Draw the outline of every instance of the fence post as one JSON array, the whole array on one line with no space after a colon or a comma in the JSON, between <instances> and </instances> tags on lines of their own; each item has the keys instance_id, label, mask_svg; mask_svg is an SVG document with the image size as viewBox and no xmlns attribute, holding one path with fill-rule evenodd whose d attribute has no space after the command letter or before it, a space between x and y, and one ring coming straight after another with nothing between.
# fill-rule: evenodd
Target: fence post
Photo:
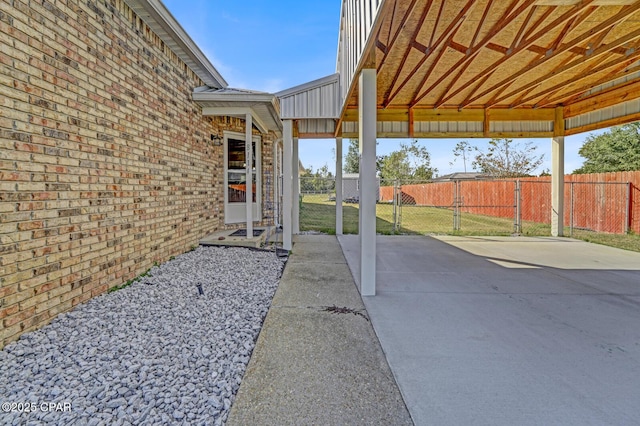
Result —
<instances>
[{"instance_id":1,"label":"fence post","mask_svg":"<svg viewBox=\"0 0 640 426\"><path fill-rule=\"evenodd\" d=\"M392 209L393 230L395 234L397 231L397 217L398 211L397 213L398 193L398 183L396 179L393 183L392 207Z\"/></svg>"},{"instance_id":2,"label":"fence post","mask_svg":"<svg viewBox=\"0 0 640 426\"><path fill-rule=\"evenodd\" d=\"M403 196L402 185L401 181L398 181L398 191L397 216L396 221L397 219L396 231L399 233L401 229L402 225L402 210Z\"/></svg>"},{"instance_id":3,"label":"fence post","mask_svg":"<svg viewBox=\"0 0 640 426\"><path fill-rule=\"evenodd\" d=\"M457 182L455 181L452 183L454 184L453 193L453 201L452 199L453 205L453 231L456 231L457 227Z\"/></svg>"},{"instance_id":4,"label":"fence post","mask_svg":"<svg viewBox=\"0 0 640 426\"><path fill-rule=\"evenodd\" d=\"M521 207L521 181L516 179L515 196L515 209L514 232L516 234L522 234Z\"/></svg>"},{"instance_id":5,"label":"fence post","mask_svg":"<svg viewBox=\"0 0 640 426\"><path fill-rule=\"evenodd\" d=\"M631 196L632 186L631 182L626 182L627 188L626 198L625 219L625 225L624 230L625 234L629 234L630 228L630 218L631 200Z\"/></svg>"},{"instance_id":6,"label":"fence post","mask_svg":"<svg viewBox=\"0 0 640 426\"><path fill-rule=\"evenodd\" d=\"M569 236L573 238L574 217L574 183L576 182L571 181L570 184L570 205L569 232Z\"/></svg>"},{"instance_id":7,"label":"fence post","mask_svg":"<svg viewBox=\"0 0 640 426\"><path fill-rule=\"evenodd\" d=\"M460 207L461 203L460 188L460 180L454 180L454 205L453 230L456 231L460 230L461 226L461 214Z\"/></svg>"}]
</instances>

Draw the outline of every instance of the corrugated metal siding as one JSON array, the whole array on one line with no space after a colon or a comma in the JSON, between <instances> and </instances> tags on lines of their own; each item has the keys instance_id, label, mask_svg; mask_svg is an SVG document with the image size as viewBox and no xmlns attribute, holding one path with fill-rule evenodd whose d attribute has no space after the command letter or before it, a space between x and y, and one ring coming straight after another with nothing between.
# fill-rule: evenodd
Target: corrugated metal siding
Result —
<instances>
[{"instance_id":1,"label":"corrugated metal siding","mask_svg":"<svg viewBox=\"0 0 640 426\"><path fill-rule=\"evenodd\" d=\"M408 122L395 122L384 121L380 122L377 122L377 132L387 134L402 134L407 135L409 130L409 126Z\"/></svg>"},{"instance_id":2,"label":"corrugated metal siding","mask_svg":"<svg viewBox=\"0 0 640 426\"><path fill-rule=\"evenodd\" d=\"M358 127L358 122L343 122L342 125L342 132L345 134L352 134L356 133L357 134L359 130Z\"/></svg>"},{"instance_id":3,"label":"corrugated metal siding","mask_svg":"<svg viewBox=\"0 0 640 426\"><path fill-rule=\"evenodd\" d=\"M475 133L483 131L483 122L453 122L449 121L435 122L421 122L414 122L414 131L416 134L435 133L439 134L444 133L451 133L453 136L456 133ZM409 122L394 122L384 121L377 123L377 133L383 134L387 137L408 137L409 131ZM358 122L342 122L342 130L344 134L357 134L359 130L358 126Z\"/></svg>"},{"instance_id":4,"label":"corrugated metal siding","mask_svg":"<svg viewBox=\"0 0 640 426\"><path fill-rule=\"evenodd\" d=\"M584 94L581 98L586 98L592 95L597 93L626 83L633 80L640 78L640 71L637 71L607 83L599 86L597 86L592 89ZM640 62L635 65L636 66L640 66Z\"/></svg>"},{"instance_id":5,"label":"corrugated metal siding","mask_svg":"<svg viewBox=\"0 0 640 426\"><path fill-rule=\"evenodd\" d=\"M430 121L426 122L422 121L416 121L414 124L414 133L452 133L483 132L483 123L470 121L461 122L455 121Z\"/></svg>"},{"instance_id":6,"label":"corrugated metal siding","mask_svg":"<svg viewBox=\"0 0 640 426\"><path fill-rule=\"evenodd\" d=\"M335 133L335 120L331 119L307 119L298 121L298 132L305 134L320 134Z\"/></svg>"},{"instance_id":7,"label":"corrugated metal siding","mask_svg":"<svg viewBox=\"0 0 640 426\"><path fill-rule=\"evenodd\" d=\"M553 132L553 121L495 121L490 123L490 131L493 132Z\"/></svg>"},{"instance_id":8,"label":"corrugated metal siding","mask_svg":"<svg viewBox=\"0 0 640 426\"><path fill-rule=\"evenodd\" d=\"M306 90L287 96L280 97L281 119L304 119L309 118L313 119L320 118L339 118L340 109L340 99L339 84L337 80L335 82Z\"/></svg>"},{"instance_id":9,"label":"corrugated metal siding","mask_svg":"<svg viewBox=\"0 0 640 426\"><path fill-rule=\"evenodd\" d=\"M337 72L341 74L342 98L344 99L349 90L351 84L357 67L368 39L371 34L372 27L379 10L384 0L343 0L342 7L340 31L337 62Z\"/></svg>"},{"instance_id":10,"label":"corrugated metal siding","mask_svg":"<svg viewBox=\"0 0 640 426\"><path fill-rule=\"evenodd\" d=\"M566 120L566 129L572 129L599 123L612 119L634 114L640 113L640 99L636 99L631 101L625 102L614 106L608 107L595 111L573 117Z\"/></svg>"}]
</instances>

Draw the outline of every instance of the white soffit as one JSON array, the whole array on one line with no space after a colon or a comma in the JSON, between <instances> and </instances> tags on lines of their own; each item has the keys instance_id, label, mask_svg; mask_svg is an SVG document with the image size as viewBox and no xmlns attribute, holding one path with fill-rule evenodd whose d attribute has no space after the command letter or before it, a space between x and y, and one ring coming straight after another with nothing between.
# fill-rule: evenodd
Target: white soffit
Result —
<instances>
[{"instance_id":1,"label":"white soffit","mask_svg":"<svg viewBox=\"0 0 640 426\"><path fill-rule=\"evenodd\" d=\"M124 0L129 6L176 55L191 69L201 78L204 83L211 87L218 88L223 88L229 85L174 17L162 3L160 0Z\"/></svg>"},{"instance_id":2,"label":"white soffit","mask_svg":"<svg viewBox=\"0 0 640 426\"><path fill-rule=\"evenodd\" d=\"M269 93L239 89L227 88L218 89L204 88L196 88L192 95L194 100L203 110L203 115L228 116L243 118L249 111L255 119L255 123L262 132L274 131L275 133L280 134L282 130L282 123L280 119L279 103L275 95Z\"/></svg>"}]
</instances>

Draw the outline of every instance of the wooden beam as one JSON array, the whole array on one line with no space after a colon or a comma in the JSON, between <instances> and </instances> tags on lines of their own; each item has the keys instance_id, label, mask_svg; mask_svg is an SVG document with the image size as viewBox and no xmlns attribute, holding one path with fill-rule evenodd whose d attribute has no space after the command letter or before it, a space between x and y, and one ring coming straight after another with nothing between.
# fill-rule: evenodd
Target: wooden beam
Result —
<instances>
[{"instance_id":1,"label":"wooden beam","mask_svg":"<svg viewBox=\"0 0 640 426\"><path fill-rule=\"evenodd\" d=\"M521 108L517 109L488 109L491 121L553 121L555 117L555 113L553 108L541 109L530 109Z\"/></svg>"},{"instance_id":2,"label":"wooden beam","mask_svg":"<svg viewBox=\"0 0 640 426\"><path fill-rule=\"evenodd\" d=\"M377 114L377 121L386 121L409 122L412 116L414 122L436 121L483 122L485 119L485 114L483 109L437 109L425 107L415 108L398 108L378 109ZM488 110L491 121L553 121L555 116L555 108L533 109L520 108L516 109L494 109ZM358 109L347 109L343 117L343 122L358 122Z\"/></svg>"},{"instance_id":3,"label":"wooden beam","mask_svg":"<svg viewBox=\"0 0 640 426\"><path fill-rule=\"evenodd\" d=\"M563 107L555 107L554 116L554 124L553 137L565 136L565 121L564 116Z\"/></svg>"},{"instance_id":4,"label":"wooden beam","mask_svg":"<svg viewBox=\"0 0 640 426\"><path fill-rule=\"evenodd\" d=\"M484 132L415 132L412 138L428 139L430 138L447 139L470 138L542 138L553 137L553 132L548 131L538 132L490 132L485 134ZM408 132L381 132L377 133L377 138L410 138ZM346 132L341 134L343 138L358 138L358 132ZM567 133L567 135L575 133ZM637 117L635 121L639 120Z\"/></svg>"},{"instance_id":5,"label":"wooden beam","mask_svg":"<svg viewBox=\"0 0 640 426\"><path fill-rule=\"evenodd\" d=\"M635 113L595 123L566 130L566 136L578 134L590 131L602 129L619 125L640 121L640 113Z\"/></svg>"},{"instance_id":6,"label":"wooden beam","mask_svg":"<svg viewBox=\"0 0 640 426\"><path fill-rule=\"evenodd\" d=\"M413 68L413 69L394 92L389 96L385 103L389 105L392 101L407 83L416 76L417 72L431 55L435 51L442 47L438 54L438 58L442 56L444 53L446 44L455 34L464 21L464 12L468 11L473 4L475 0L468 0L462 11L454 19L435 42L430 41L430 45L428 47L428 51L424 52L424 56L420 60ZM429 76L434 69L433 65L428 72L424 74L422 81L423 83ZM432 40L437 28L439 20L438 18L432 34ZM440 17L444 3L443 1L439 13L439 17ZM439 61L436 59L433 63L435 64Z\"/></svg>"},{"instance_id":7,"label":"wooden beam","mask_svg":"<svg viewBox=\"0 0 640 426\"><path fill-rule=\"evenodd\" d=\"M581 100L569 105L564 108L565 117L570 118L608 107L624 102L640 98L640 77L628 83L593 95L585 99Z\"/></svg>"},{"instance_id":8,"label":"wooden beam","mask_svg":"<svg viewBox=\"0 0 640 426\"><path fill-rule=\"evenodd\" d=\"M615 69L602 78L587 85L572 90L568 92L564 92L561 97L558 97L554 99L550 97L540 102L538 106L543 107L560 103L559 98L563 105L570 105L576 102L586 99L586 93L596 87L611 83L631 73L638 71L638 68L627 68L636 60L634 59L631 63L627 63L623 66Z\"/></svg>"},{"instance_id":9,"label":"wooden beam","mask_svg":"<svg viewBox=\"0 0 640 426\"><path fill-rule=\"evenodd\" d=\"M441 47L437 58L429 69L424 75L412 97L412 100L415 96L415 95L432 73L435 65L438 63L438 59L441 58L445 51L445 47L450 40L452 40L458 30L464 21L465 15L474 3L474 0L468 0L462 9L450 23L434 43L429 45L429 51L425 53L425 55L418 63L404 80L398 89L390 96L389 103L416 74L430 55ZM434 27L434 32L435 34L436 27ZM442 13L442 7L440 11Z\"/></svg>"},{"instance_id":10,"label":"wooden beam","mask_svg":"<svg viewBox=\"0 0 640 426\"><path fill-rule=\"evenodd\" d=\"M413 109L409 109L409 136L410 138L414 138L415 131L414 126L414 111Z\"/></svg>"},{"instance_id":11,"label":"wooden beam","mask_svg":"<svg viewBox=\"0 0 640 426\"><path fill-rule=\"evenodd\" d=\"M483 135L487 138L490 132L490 124L489 111L486 109L484 109L483 124Z\"/></svg>"},{"instance_id":12,"label":"wooden beam","mask_svg":"<svg viewBox=\"0 0 640 426\"><path fill-rule=\"evenodd\" d=\"M516 48L516 46L520 44L524 36L525 38L525 32L533 16L538 9L535 7L530 8L526 18L518 31L514 37L510 46L508 50L512 50ZM549 14L553 9L548 9Z\"/></svg>"},{"instance_id":13,"label":"wooden beam","mask_svg":"<svg viewBox=\"0 0 640 426\"><path fill-rule=\"evenodd\" d=\"M497 104L514 96L525 91L527 91L549 79L558 75L566 72L586 63L594 60L616 48L635 39L640 38L640 27L638 29L606 45L601 46L594 50L592 54L555 69L536 79L506 94L495 100L492 104L493 105ZM638 2L639 8L640 6L640 2ZM514 73L515 75L519 73Z\"/></svg>"},{"instance_id":14,"label":"wooden beam","mask_svg":"<svg viewBox=\"0 0 640 426\"><path fill-rule=\"evenodd\" d=\"M514 139L519 138L544 138L553 136L553 132L546 131L542 131L538 132L489 132L489 134L483 137L496 138L510 138Z\"/></svg>"},{"instance_id":15,"label":"wooden beam","mask_svg":"<svg viewBox=\"0 0 640 426\"><path fill-rule=\"evenodd\" d=\"M470 43L470 47L474 46L481 30L484 22L485 22L494 0L489 0L486 5L481 19L479 25L477 25L476 30L472 39Z\"/></svg>"},{"instance_id":16,"label":"wooden beam","mask_svg":"<svg viewBox=\"0 0 640 426\"><path fill-rule=\"evenodd\" d=\"M640 58L640 50L629 57L617 58L594 68L589 68L572 77L571 85L585 79L591 78L601 72L613 67L618 67L622 64L624 68L630 62L634 61L638 58ZM511 107L517 107L526 104L547 94L560 92L564 88L568 86L567 82L562 82L539 91L524 97L518 102L511 104ZM535 107L540 107L549 105L553 105L552 101L543 103L537 103ZM556 103L560 102L563 98L566 99L566 96L556 96ZM584 92L588 90L593 86L588 85L580 90Z\"/></svg>"},{"instance_id":17,"label":"wooden beam","mask_svg":"<svg viewBox=\"0 0 640 426\"><path fill-rule=\"evenodd\" d=\"M331 139L335 137L335 133L299 133L296 137L300 138L301 139Z\"/></svg>"},{"instance_id":18,"label":"wooden beam","mask_svg":"<svg viewBox=\"0 0 640 426\"><path fill-rule=\"evenodd\" d=\"M582 12L586 5L578 5L544 27L533 35L529 35L552 13L553 9L547 10L536 22L527 33L523 41L512 47L506 52L506 56L500 59L484 70L479 75L479 76L492 74L498 67L508 60L512 58L515 54L525 50L531 50L540 54L544 54L548 51L546 49L539 51L535 43L554 29L570 20L574 19L578 14ZM442 99L441 104L452 98L466 88L461 87L450 95ZM468 96L463 104L463 107L476 100L479 97ZM528 24L526 20L521 29ZM502 89L504 91L508 86L504 85ZM520 37L517 34L516 38Z\"/></svg>"},{"instance_id":19,"label":"wooden beam","mask_svg":"<svg viewBox=\"0 0 640 426\"><path fill-rule=\"evenodd\" d=\"M599 33L607 30L612 26L624 21L640 8L640 2L631 6L623 8L621 11L595 27L585 32L568 42L564 44L550 54L528 65L521 70L512 72L508 77L495 84L469 100L470 104L506 85L510 84L524 74L553 59L577 45ZM571 9L570 13L563 14L561 18L554 20L555 25L560 21L565 22L577 13L594 1L581 2L580 5ZM537 39L545 35L544 31L550 26L548 25L530 39ZM531 87L537 85L539 78L535 81L527 86ZM597 57L592 54L589 58Z\"/></svg>"},{"instance_id":20,"label":"wooden beam","mask_svg":"<svg viewBox=\"0 0 640 426\"><path fill-rule=\"evenodd\" d=\"M457 73L453 78L447 85L445 89L435 103L435 107L438 108L444 104L445 98L451 89L465 73L467 70L467 65L459 69ZM489 9L492 3L490 0L484 12L482 20L483 22ZM478 25L474 40L482 26L482 24ZM491 43L486 46L492 45L498 47L502 47ZM506 48L504 48L503 54L506 53ZM466 53L465 51L460 53Z\"/></svg>"},{"instance_id":21,"label":"wooden beam","mask_svg":"<svg viewBox=\"0 0 640 426\"><path fill-rule=\"evenodd\" d=\"M412 104L416 104L435 88L437 87L456 70L460 67L466 67L487 44L492 41L493 37L499 33L522 13L534 4L536 0L527 0L526 2L511 13L505 13L503 17L499 20L478 44L470 47L466 56L461 59L450 68L448 73L443 73L441 77L428 88L418 95L424 84L425 80L420 84L413 98ZM519 0L513 1L507 11L511 12ZM440 100L440 106L452 96L446 96ZM446 93L451 89L451 84L445 90Z\"/></svg>"},{"instance_id":22,"label":"wooden beam","mask_svg":"<svg viewBox=\"0 0 640 426\"><path fill-rule=\"evenodd\" d=\"M390 51L391 51L400 34L405 28L405 24L409 16L412 14L417 3L417 0L412 0L407 10L404 14L399 24L397 29L392 37L390 37L380 65L378 69L378 74L386 63L386 60ZM393 12L389 21L389 31L391 32L392 28L397 4L398 0L394 1L394 8Z\"/></svg>"},{"instance_id":23,"label":"wooden beam","mask_svg":"<svg viewBox=\"0 0 640 426\"><path fill-rule=\"evenodd\" d=\"M406 48L398 67L391 82L388 87L383 96L383 106L386 107L391 103L389 98L392 91L395 86L407 60L409 55L412 48L412 43L408 43L407 48ZM414 42L419 32L426 17L430 10L434 0L428 0L419 19L418 24L414 30L410 39ZM386 56L383 59L384 62L386 60Z\"/></svg>"},{"instance_id":24,"label":"wooden beam","mask_svg":"<svg viewBox=\"0 0 640 426\"><path fill-rule=\"evenodd\" d=\"M573 19L582 12L594 0L591 0L577 5L539 30L534 34L525 38L521 43L511 49L508 55L500 59L484 70L480 74L480 76L493 72L501 65L511 58L517 53L532 48L537 41L546 36L557 27L564 24L568 21ZM486 90L479 95L468 98L462 106L465 107L480 98L502 87L504 89L509 83L517 78L522 73L512 73L511 80L507 82L503 80L503 84L499 84L492 86L492 90ZM445 101L455 96L462 88L451 94ZM533 31L543 20L538 20L532 28ZM535 63L545 60L543 58L533 62ZM542 17L547 17L546 12Z\"/></svg>"}]
</instances>

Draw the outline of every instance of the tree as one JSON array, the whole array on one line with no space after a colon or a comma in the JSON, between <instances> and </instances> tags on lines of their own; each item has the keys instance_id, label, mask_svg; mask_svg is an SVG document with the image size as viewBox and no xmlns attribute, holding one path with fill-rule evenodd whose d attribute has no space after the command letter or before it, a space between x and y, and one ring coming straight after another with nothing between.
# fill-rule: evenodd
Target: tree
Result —
<instances>
[{"instance_id":1,"label":"tree","mask_svg":"<svg viewBox=\"0 0 640 426\"><path fill-rule=\"evenodd\" d=\"M640 123L634 123L621 126L614 127L609 131L599 135L589 135L580 149L579 153L585 160L582 166L573 172L578 174L583 173L594 173L624 171L640 170Z\"/></svg>"},{"instance_id":2,"label":"tree","mask_svg":"<svg viewBox=\"0 0 640 426\"><path fill-rule=\"evenodd\" d=\"M360 157L359 150L359 143L358 139L350 139L348 148L347 153L344 160L343 171L346 173L359 173L359 161Z\"/></svg>"},{"instance_id":3,"label":"tree","mask_svg":"<svg viewBox=\"0 0 640 426\"><path fill-rule=\"evenodd\" d=\"M512 177L529 176L544 162L544 154L538 155L536 153L537 146L531 142L527 142L522 146L510 139L504 138L495 138L488 142L488 147L486 152L474 146L476 154L472 163L473 169L496 177Z\"/></svg>"},{"instance_id":4,"label":"tree","mask_svg":"<svg viewBox=\"0 0 640 426\"><path fill-rule=\"evenodd\" d=\"M417 140L413 140L409 145L401 143L399 150L378 158L379 175L382 180L424 180L422 181L431 180L437 169L431 167L430 159L430 155L425 147L419 146Z\"/></svg>"},{"instance_id":5,"label":"tree","mask_svg":"<svg viewBox=\"0 0 640 426\"><path fill-rule=\"evenodd\" d=\"M464 169L465 174L467 171L467 159L471 157L471 152L475 149L466 141L460 141L456 146L453 151L454 156L457 158L462 157ZM452 167L456 160L453 161L449 163Z\"/></svg>"},{"instance_id":6,"label":"tree","mask_svg":"<svg viewBox=\"0 0 640 426\"><path fill-rule=\"evenodd\" d=\"M335 182L334 177L327 164L325 164L314 172L312 166L300 173L300 180L301 192L325 192L335 188Z\"/></svg>"}]
</instances>

